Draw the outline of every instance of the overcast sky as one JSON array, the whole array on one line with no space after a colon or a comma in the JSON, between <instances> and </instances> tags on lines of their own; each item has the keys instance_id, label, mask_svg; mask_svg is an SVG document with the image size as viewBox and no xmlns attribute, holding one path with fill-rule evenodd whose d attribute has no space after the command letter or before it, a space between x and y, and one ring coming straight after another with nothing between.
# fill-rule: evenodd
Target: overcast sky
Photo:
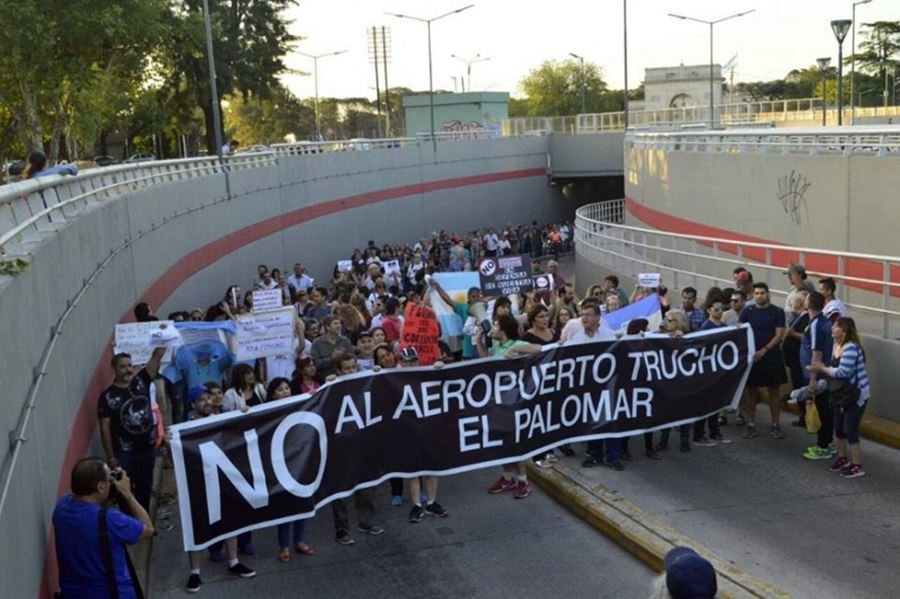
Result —
<instances>
[{"instance_id":1,"label":"overcast sky","mask_svg":"<svg viewBox=\"0 0 900 599\"><path fill-rule=\"evenodd\" d=\"M480 54L491 59L472 66L474 90L508 91L519 97L518 81L545 59L565 59L571 51L602 67L610 87L623 87L623 21L622 0L302 0L288 12L293 33L305 38L296 48L311 55L347 49L349 53L319 59L319 96L375 96L375 74L367 55L366 28L373 26L389 25L392 42L392 61L388 67L390 85L426 90L428 83L426 24L384 15L385 11L431 18L474 2L475 7L432 23L432 38L435 88L454 89L451 77L465 74L465 65L450 54L471 57ZM736 54L735 82L781 78L794 67L813 65L818 56L831 56L836 63L838 47L830 28L830 20L851 17L852 0L628 0L629 86L634 87L643 80L644 68L680 64L709 64L709 27L700 23L683 21L666 16L671 11L711 21L755 7L756 12L715 26L715 62L724 63ZM900 0L877 0L857 7L857 23L879 20L900 20ZM313 96L313 77L289 75L284 79L289 88L300 97ZM289 68L312 72L312 60L291 52L287 59ZM844 43L845 55L850 53L850 34Z\"/></svg>"}]
</instances>

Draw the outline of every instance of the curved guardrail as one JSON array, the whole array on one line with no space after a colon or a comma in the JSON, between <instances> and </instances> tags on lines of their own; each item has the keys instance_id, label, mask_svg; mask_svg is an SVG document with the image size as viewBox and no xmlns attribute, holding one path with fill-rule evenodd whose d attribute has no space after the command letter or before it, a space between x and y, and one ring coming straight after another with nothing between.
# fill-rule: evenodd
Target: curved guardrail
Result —
<instances>
[{"instance_id":1,"label":"curved guardrail","mask_svg":"<svg viewBox=\"0 0 900 599\"><path fill-rule=\"evenodd\" d=\"M849 309L868 317L864 329L873 332L879 329L884 338L890 338L892 327L900 318L896 297L900 295L900 257L739 241L732 239L688 235L626 225L624 200L613 200L585 206L576 211L575 236L577 251L587 258L625 266L627 272L653 272L661 270L672 276L672 285L679 289L679 278L688 280L696 287L699 280L715 286L728 281L727 277L733 267L743 266L756 273L764 272L757 280L765 280L776 294L787 295L787 291L771 284L771 274L779 275L778 281L786 281L781 274L790 260L805 264L809 274L820 278L833 277L838 284L839 296L851 286L860 299L854 302L844 301Z\"/></svg>"}]
</instances>

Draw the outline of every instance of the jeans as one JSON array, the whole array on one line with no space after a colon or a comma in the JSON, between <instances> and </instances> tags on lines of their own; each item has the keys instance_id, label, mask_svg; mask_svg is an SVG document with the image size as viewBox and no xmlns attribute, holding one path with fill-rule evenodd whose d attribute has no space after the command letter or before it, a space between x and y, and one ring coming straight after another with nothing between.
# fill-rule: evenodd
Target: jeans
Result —
<instances>
[{"instance_id":1,"label":"jeans","mask_svg":"<svg viewBox=\"0 0 900 599\"><path fill-rule=\"evenodd\" d=\"M612 463L621 460L622 454L622 440L615 438L609 438L611 439L588 441L586 451L589 456L595 459L604 461L606 463Z\"/></svg>"},{"instance_id":2,"label":"jeans","mask_svg":"<svg viewBox=\"0 0 900 599\"><path fill-rule=\"evenodd\" d=\"M134 495L139 504L150 513L150 502L156 453L155 448L137 452L125 452L117 453L116 457L131 481Z\"/></svg>"},{"instance_id":3,"label":"jeans","mask_svg":"<svg viewBox=\"0 0 900 599\"><path fill-rule=\"evenodd\" d=\"M691 428L691 424L685 424L678 427L679 431L680 441L683 446L689 444ZM664 447L668 444L671 428L668 428L661 431L660 445Z\"/></svg>"},{"instance_id":4,"label":"jeans","mask_svg":"<svg viewBox=\"0 0 900 599\"><path fill-rule=\"evenodd\" d=\"M834 435L839 439L845 439L850 444L855 445L860 442L859 433L859 425L865 409L865 403L862 407L855 403L850 406L843 408L833 409L833 415Z\"/></svg>"},{"instance_id":5,"label":"jeans","mask_svg":"<svg viewBox=\"0 0 900 599\"><path fill-rule=\"evenodd\" d=\"M832 409L829 401L828 392L815 394L815 404L821 423L821 425L817 433L817 445L822 448L827 448L832 441L835 422L835 417L832 413Z\"/></svg>"},{"instance_id":6,"label":"jeans","mask_svg":"<svg viewBox=\"0 0 900 599\"><path fill-rule=\"evenodd\" d=\"M363 489L355 492L353 496L358 519L360 526L368 526L372 524L372 519L374 515L373 489ZM349 532L349 516L347 507L344 500L338 499L332 503L332 508L334 524L336 534L343 532Z\"/></svg>"},{"instance_id":7,"label":"jeans","mask_svg":"<svg viewBox=\"0 0 900 599\"><path fill-rule=\"evenodd\" d=\"M295 544L303 542L304 538L306 519L300 519L292 522L277 525L277 532L279 547L282 549L288 548L291 543L290 537L291 527L293 530L293 543Z\"/></svg>"}]
</instances>

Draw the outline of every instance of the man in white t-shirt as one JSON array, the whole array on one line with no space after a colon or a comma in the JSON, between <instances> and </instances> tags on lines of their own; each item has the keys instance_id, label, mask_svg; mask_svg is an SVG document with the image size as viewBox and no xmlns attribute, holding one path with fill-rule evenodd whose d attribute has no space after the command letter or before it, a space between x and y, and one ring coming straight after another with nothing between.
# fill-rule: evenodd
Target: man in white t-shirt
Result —
<instances>
[{"instance_id":1,"label":"man in white t-shirt","mask_svg":"<svg viewBox=\"0 0 900 599\"><path fill-rule=\"evenodd\" d=\"M308 292L310 288L314 286L314 279L309 276L306 270L301 263L297 262L293 268L293 273L288 278L288 284L293 288L295 292L300 291Z\"/></svg>"},{"instance_id":2,"label":"man in white t-shirt","mask_svg":"<svg viewBox=\"0 0 900 599\"><path fill-rule=\"evenodd\" d=\"M572 342L580 335L584 334L584 320L580 318L570 318L560 333L560 342ZM607 322L600 318L597 327L599 332L589 338L590 341L602 340L615 338L614 332ZM598 301L593 298L585 298L581 303L579 307L579 315L583 314L583 310L588 306L595 306L599 317L600 311L600 306ZM602 337L596 337L597 334L602 335Z\"/></svg>"},{"instance_id":3,"label":"man in white t-shirt","mask_svg":"<svg viewBox=\"0 0 900 599\"><path fill-rule=\"evenodd\" d=\"M493 228L490 228L484 238L485 255L488 257L496 257L499 244L499 239Z\"/></svg>"},{"instance_id":4,"label":"man in white t-shirt","mask_svg":"<svg viewBox=\"0 0 900 599\"><path fill-rule=\"evenodd\" d=\"M844 303L836 297L836 281L832 278L824 278L819 280L818 284L819 292L824 295L826 302L822 312L829 321L833 324L840 317L844 317L848 315L848 311Z\"/></svg>"},{"instance_id":5,"label":"man in white t-shirt","mask_svg":"<svg viewBox=\"0 0 900 599\"><path fill-rule=\"evenodd\" d=\"M602 321L600 307L598 303L594 302L583 302L580 311L581 330L572 335L568 342L575 344L597 342L595 341L615 340L615 335L613 330L608 326L601 326Z\"/></svg>"}]
</instances>

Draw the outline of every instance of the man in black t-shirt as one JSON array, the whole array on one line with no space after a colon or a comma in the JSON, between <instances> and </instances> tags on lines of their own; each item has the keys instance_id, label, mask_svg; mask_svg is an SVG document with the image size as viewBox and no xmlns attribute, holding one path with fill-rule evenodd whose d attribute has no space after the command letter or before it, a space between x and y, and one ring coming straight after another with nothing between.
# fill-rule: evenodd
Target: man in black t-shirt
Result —
<instances>
[{"instance_id":1,"label":"man in black t-shirt","mask_svg":"<svg viewBox=\"0 0 900 599\"><path fill-rule=\"evenodd\" d=\"M151 387L158 375L161 359L165 351L165 347L158 347L154 351L146 366L135 374L133 370L131 356L125 353L116 354L110 363L114 371L114 382L102 392L98 401L98 415L102 442L110 468L122 467L128 472L133 484L135 497L144 508L149 510L153 471L156 454L155 431L151 401Z\"/></svg>"}]
</instances>

